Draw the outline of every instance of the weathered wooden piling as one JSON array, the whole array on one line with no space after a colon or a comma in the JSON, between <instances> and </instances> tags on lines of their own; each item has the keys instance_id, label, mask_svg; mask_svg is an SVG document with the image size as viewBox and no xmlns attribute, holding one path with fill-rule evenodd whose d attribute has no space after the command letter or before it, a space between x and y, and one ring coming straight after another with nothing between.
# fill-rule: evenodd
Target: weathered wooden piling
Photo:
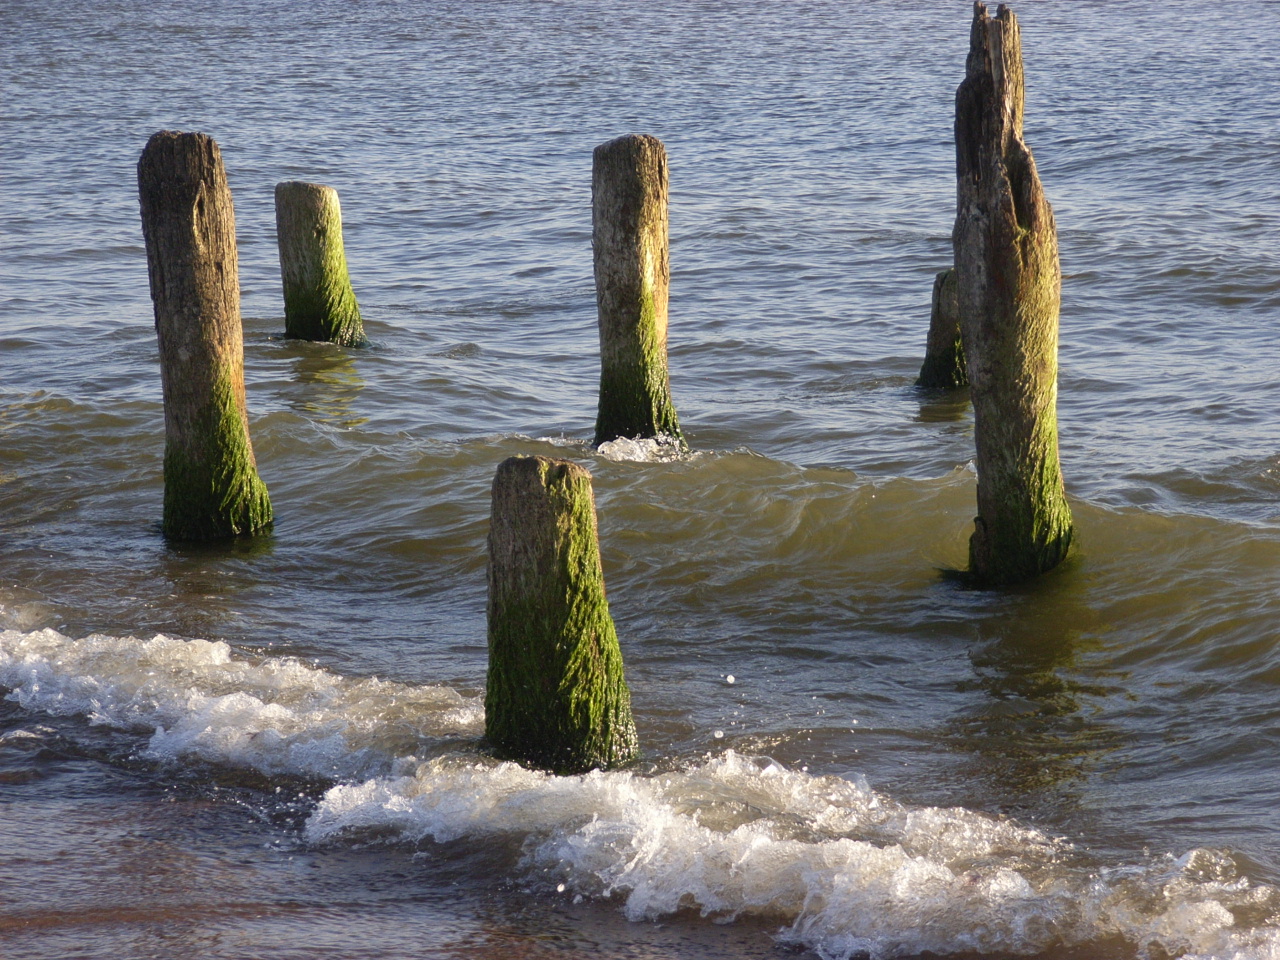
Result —
<instances>
[{"instance_id":1,"label":"weathered wooden piling","mask_svg":"<svg viewBox=\"0 0 1280 960\"><path fill-rule=\"evenodd\" d=\"M493 485L488 578L488 635L489 661L486 699L486 736L499 755L562 775L622 765L635 757L637 742L619 645L605 595L590 473L571 462L540 457L511 457L499 465Z\"/></svg>"},{"instance_id":2,"label":"weathered wooden piling","mask_svg":"<svg viewBox=\"0 0 1280 960\"><path fill-rule=\"evenodd\" d=\"M930 323L926 347L926 354L916 386L929 389L956 389L968 385L957 300L957 283L955 269L951 268L937 274L933 285Z\"/></svg>"},{"instance_id":3,"label":"weathered wooden piling","mask_svg":"<svg viewBox=\"0 0 1280 960\"><path fill-rule=\"evenodd\" d=\"M327 342L358 347L366 342L361 315L349 277L344 248L340 204L337 192L332 187L299 181L277 183L275 190L277 236L285 305L286 337Z\"/></svg>"},{"instance_id":4,"label":"weathered wooden piling","mask_svg":"<svg viewBox=\"0 0 1280 960\"><path fill-rule=\"evenodd\" d=\"M970 573L979 581L994 584L1017 582L1051 569L1067 555L1074 528L1060 470L1056 416L1058 330L1061 278L1053 213L1043 191L1030 150L1023 141L1024 80L1019 27L1013 12L1002 4L993 18L981 2L975 3L966 75L956 95L957 217L953 235L959 311L975 420L978 514L970 544Z\"/></svg>"},{"instance_id":5,"label":"weathered wooden piling","mask_svg":"<svg viewBox=\"0 0 1280 960\"><path fill-rule=\"evenodd\" d=\"M592 186L594 267L601 353L601 379L594 445L620 438L666 438L686 447L670 392L667 353L669 275L668 172L663 142L652 136L632 134L602 144L594 149Z\"/></svg>"},{"instance_id":6,"label":"weathered wooden piling","mask_svg":"<svg viewBox=\"0 0 1280 960\"><path fill-rule=\"evenodd\" d=\"M233 203L217 143L204 134L161 131L150 138L137 164L141 213L160 356L165 418L163 533L176 540L212 540L254 533L272 524L272 510L267 490L259 476L248 431L243 370L243 349Z\"/></svg>"}]
</instances>

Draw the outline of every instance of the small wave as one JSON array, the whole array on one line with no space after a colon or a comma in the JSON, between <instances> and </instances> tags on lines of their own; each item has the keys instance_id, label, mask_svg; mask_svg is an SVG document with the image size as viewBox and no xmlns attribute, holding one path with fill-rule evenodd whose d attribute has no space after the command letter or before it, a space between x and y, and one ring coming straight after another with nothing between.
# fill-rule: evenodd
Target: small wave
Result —
<instances>
[{"instance_id":1,"label":"small wave","mask_svg":"<svg viewBox=\"0 0 1280 960\"><path fill-rule=\"evenodd\" d=\"M809 948L826 960L964 952L1031 953L1124 941L1138 957L1280 959L1280 890L1243 878L1228 854L1205 849L1133 863L1105 864L1075 846L1010 820L962 808L915 807L898 802L856 779L816 776L732 751L658 772L615 771L559 778L481 756L473 749L482 727L482 704L444 686L414 686L371 678L347 678L290 657L244 658L222 642L92 635L77 641L48 629L31 632L0 630L0 683L23 708L149 734L148 755L165 760L199 759L277 775L320 777L334 782L306 821L308 842L503 843L520 851L515 869L531 887L573 898L615 898L631 921L652 920L690 910L724 923L742 917L780 925L779 939Z\"/></svg>"},{"instance_id":2,"label":"small wave","mask_svg":"<svg viewBox=\"0 0 1280 960\"><path fill-rule=\"evenodd\" d=\"M400 764L446 740L479 736L483 721L483 705L444 686L412 686L373 678L349 679L290 658L236 659L227 643L156 636L150 640L94 634L77 641L48 629L27 633L11 630L0 631L0 686L11 688L8 697L26 708L60 716L82 715L94 723L151 734L146 753L156 759L194 758L253 769L269 775L287 774L337 779L394 773Z\"/></svg>"},{"instance_id":3,"label":"small wave","mask_svg":"<svg viewBox=\"0 0 1280 960\"><path fill-rule=\"evenodd\" d=\"M963 951L1033 953L1123 938L1142 956L1280 957L1280 931L1237 926L1235 912L1266 912L1280 904L1280 892L1237 876L1231 859L1209 849L1117 868L1098 868L1081 852L1030 829L964 809L908 808L859 783L790 771L765 758L744 757L731 751L676 773L648 776L627 772L594 772L580 777L555 777L511 765L443 757L424 763L413 775L334 786L307 823L307 837L317 844L349 834L435 842L513 837L522 842L521 866L530 882L573 897L618 897L629 920L653 920L689 909L724 923L743 916L782 924L779 939L808 947L827 960L860 956L879 958Z\"/></svg>"}]
</instances>

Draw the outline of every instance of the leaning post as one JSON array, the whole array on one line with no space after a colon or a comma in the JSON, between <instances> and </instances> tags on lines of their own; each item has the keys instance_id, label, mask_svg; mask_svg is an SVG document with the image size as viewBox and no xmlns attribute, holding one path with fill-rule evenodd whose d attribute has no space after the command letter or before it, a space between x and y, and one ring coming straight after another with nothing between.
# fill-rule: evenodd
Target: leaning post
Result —
<instances>
[{"instance_id":1,"label":"leaning post","mask_svg":"<svg viewBox=\"0 0 1280 960\"><path fill-rule=\"evenodd\" d=\"M350 282L344 249L340 203L336 190L327 186L299 181L277 183L275 190L277 236L285 305L285 331L287 337L313 341L331 342L346 346L360 346L366 342L360 311Z\"/></svg>"},{"instance_id":2,"label":"leaning post","mask_svg":"<svg viewBox=\"0 0 1280 960\"><path fill-rule=\"evenodd\" d=\"M254 533L271 526L273 515L267 490L259 476L248 430L243 369L243 349L233 203L217 143L204 134L161 131L150 138L138 162L140 206L160 357L165 417L163 533L174 540L213 540Z\"/></svg>"},{"instance_id":3,"label":"leaning post","mask_svg":"<svg viewBox=\"0 0 1280 960\"><path fill-rule=\"evenodd\" d=\"M499 465L493 485L488 578L488 675L485 701L486 736L498 755L559 774L573 774L625 764L636 756L637 742L619 645L605 595L590 473L572 462L541 457L511 457Z\"/></svg>"},{"instance_id":4,"label":"leaning post","mask_svg":"<svg viewBox=\"0 0 1280 960\"><path fill-rule=\"evenodd\" d=\"M921 388L954 390L968 385L957 300L957 281L954 267L937 274L933 285L930 322L926 346L926 354L916 385Z\"/></svg>"},{"instance_id":5,"label":"leaning post","mask_svg":"<svg viewBox=\"0 0 1280 960\"><path fill-rule=\"evenodd\" d=\"M958 301L975 421L978 514L970 544L970 573L982 583L999 584L1021 581L1051 569L1067 556L1074 532L1060 468L1056 415L1058 331L1061 279L1054 217L1023 135L1024 82L1018 23L1012 11L1002 4L993 18L980 1L975 5L965 77L956 95L957 217L953 235Z\"/></svg>"},{"instance_id":6,"label":"leaning post","mask_svg":"<svg viewBox=\"0 0 1280 960\"><path fill-rule=\"evenodd\" d=\"M601 379L594 445L620 438L665 438L687 449L670 392L667 353L669 270L668 209L668 173L664 146L658 138L631 133L594 148L592 185L594 269L601 354Z\"/></svg>"}]
</instances>

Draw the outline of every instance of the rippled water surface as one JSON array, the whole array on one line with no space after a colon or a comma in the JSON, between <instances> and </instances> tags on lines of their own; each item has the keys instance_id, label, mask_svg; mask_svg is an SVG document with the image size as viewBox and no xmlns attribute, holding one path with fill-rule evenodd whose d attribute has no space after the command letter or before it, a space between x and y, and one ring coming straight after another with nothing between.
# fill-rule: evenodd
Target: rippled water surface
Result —
<instances>
[{"instance_id":1,"label":"rippled water surface","mask_svg":"<svg viewBox=\"0 0 1280 960\"><path fill-rule=\"evenodd\" d=\"M933 274L949 264L954 195L951 113L967 47L970 7L956 3L231 2L211 4L7 0L0 10L0 165L0 936L7 957L913 957L923 953L1064 958L1280 957L1280 339L1280 9L1272 2L1021 2L1029 141L1058 220L1063 272L1059 419L1063 466L1081 545L1065 567L1024 588L975 592L945 573L964 564L976 495L968 398L917 391ZM605 570L645 757L635 769L559 780L492 761L483 752L485 540L494 467L518 452L574 458L593 471ZM198 129L219 141L235 197L251 435L278 518L271 536L230 545L172 547L160 538L162 407L134 166L151 132ZM667 461L627 447L591 450L598 362L590 241L591 148L631 130L663 138L671 166L671 377L692 456ZM342 195L347 254L372 345L362 351L284 340L272 192L289 178L329 183Z\"/></svg>"}]
</instances>

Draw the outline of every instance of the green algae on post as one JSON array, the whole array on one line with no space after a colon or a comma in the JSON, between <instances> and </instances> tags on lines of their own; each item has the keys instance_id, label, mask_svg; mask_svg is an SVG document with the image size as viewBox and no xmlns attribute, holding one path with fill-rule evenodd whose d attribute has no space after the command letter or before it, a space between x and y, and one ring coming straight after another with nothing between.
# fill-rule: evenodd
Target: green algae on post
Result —
<instances>
[{"instance_id":1,"label":"green algae on post","mask_svg":"<svg viewBox=\"0 0 1280 960\"><path fill-rule=\"evenodd\" d=\"M360 311L350 282L344 249L340 204L337 192L329 186L298 181L278 183L275 189L277 236L285 305L286 337L357 347L366 343Z\"/></svg>"},{"instance_id":2,"label":"green algae on post","mask_svg":"<svg viewBox=\"0 0 1280 960\"><path fill-rule=\"evenodd\" d=\"M927 338L926 353L916 385L921 388L953 390L966 386L968 382L957 303L957 282L954 267L936 274L932 292L930 325Z\"/></svg>"},{"instance_id":3,"label":"green algae on post","mask_svg":"<svg viewBox=\"0 0 1280 960\"><path fill-rule=\"evenodd\" d=\"M493 485L488 577L488 676L485 700L486 736L497 755L558 774L572 774L629 763L637 754L637 741L618 640L605 595L590 473L574 463L542 457L511 457L499 465Z\"/></svg>"},{"instance_id":4,"label":"green algae on post","mask_svg":"<svg viewBox=\"0 0 1280 960\"><path fill-rule=\"evenodd\" d=\"M981 2L975 3L966 75L956 94L957 215L953 236L959 307L975 422L978 513L970 543L970 574L981 583L1000 584L1022 581L1051 569L1065 558L1072 542L1073 526L1060 468L1056 416L1058 335L1061 279L1054 216L1037 174L1032 154L1023 140L1024 79L1019 27L1012 11L1002 4L993 19Z\"/></svg>"},{"instance_id":5,"label":"green algae on post","mask_svg":"<svg viewBox=\"0 0 1280 960\"><path fill-rule=\"evenodd\" d=\"M204 134L161 131L150 138L138 162L140 206L160 357L165 417L164 492L163 533L174 540L214 540L255 533L270 526L273 518L268 492L259 476L248 430L243 371L243 350L233 203L217 143Z\"/></svg>"},{"instance_id":6,"label":"green algae on post","mask_svg":"<svg viewBox=\"0 0 1280 960\"><path fill-rule=\"evenodd\" d=\"M669 277L668 176L665 149L660 139L632 133L595 147L593 158L593 250L601 356L601 378L594 446L617 439L665 439L687 449L670 391L667 351Z\"/></svg>"}]
</instances>

